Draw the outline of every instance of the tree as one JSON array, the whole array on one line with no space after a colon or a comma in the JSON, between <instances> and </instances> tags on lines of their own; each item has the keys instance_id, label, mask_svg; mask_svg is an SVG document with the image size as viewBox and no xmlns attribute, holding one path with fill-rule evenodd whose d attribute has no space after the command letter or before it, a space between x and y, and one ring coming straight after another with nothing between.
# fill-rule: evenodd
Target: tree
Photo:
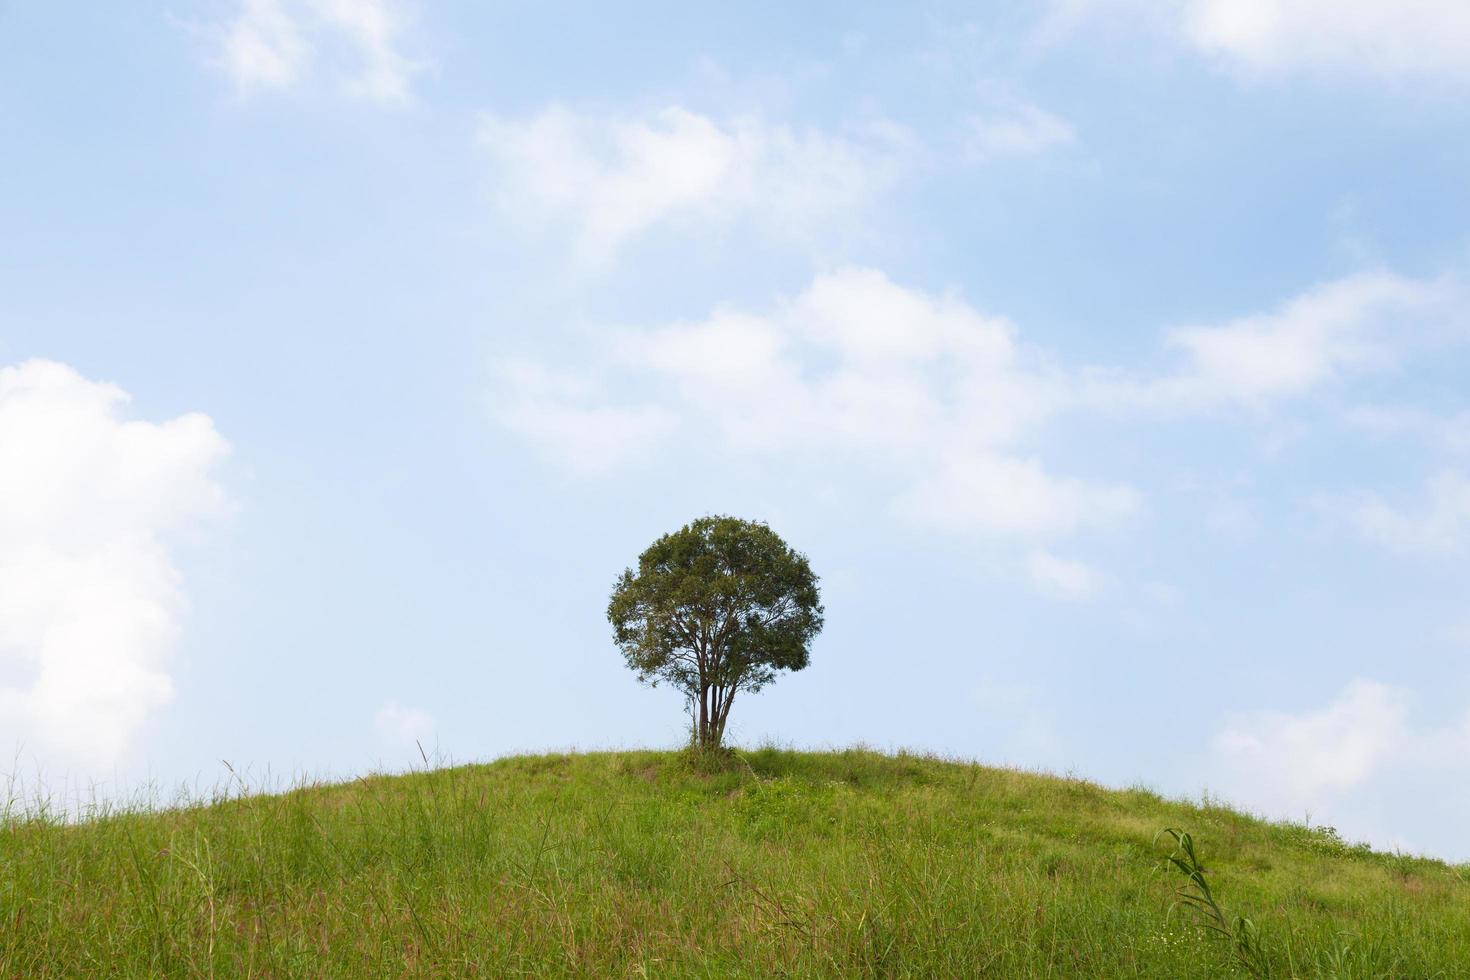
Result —
<instances>
[{"instance_id":1,"label":"tree","mask_svg":"<svg viewBox=\"0 0 1470 980\"><path fill-rule=\"evenodd\" d=\"M640 680L653 686L665 681L690 699L696 742L703 748L719 748L736 693L758 691L783 671L799 671L809 664L809 645L824 623L817 582L805 556L793 550L765 524L721 515L697 519L674 533L663 535L639 556L637 571L625 569L613 590L607 613L618 647Z\"/></svg>"}]
</instances>

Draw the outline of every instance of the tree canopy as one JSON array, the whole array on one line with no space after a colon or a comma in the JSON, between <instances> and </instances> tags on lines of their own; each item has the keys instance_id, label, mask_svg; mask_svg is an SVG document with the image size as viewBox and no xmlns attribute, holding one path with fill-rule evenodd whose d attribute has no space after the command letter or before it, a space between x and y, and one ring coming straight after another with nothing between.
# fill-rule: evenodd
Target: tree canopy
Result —
<instances>
[{"instance_id":1,"label":"tree canopy","mask_svg":"<svg viewBox=\"0 0 1470 980\"><path fill-rule=\"evenodd\" d=\"M695 714L694 736L701 747L719 747L736 693L758 691L782 672L801 670L809 664L811 642L824 624L817 581L805 556L791 548L764 523L709 515L659 538L639 556L637 569L626 569L617 580L607 611L617 646L640 680L653 686L663 681L687 694Z\"/></svg>"}]
</instances>

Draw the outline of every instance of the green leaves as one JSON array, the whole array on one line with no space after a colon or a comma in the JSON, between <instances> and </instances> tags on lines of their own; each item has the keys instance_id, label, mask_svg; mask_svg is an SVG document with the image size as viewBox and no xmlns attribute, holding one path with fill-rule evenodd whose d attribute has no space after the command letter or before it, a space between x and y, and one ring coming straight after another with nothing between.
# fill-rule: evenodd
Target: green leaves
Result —
<instances>
[{"instance_id":1,"label":"green leaves","mask_svg":"<svg viewBox=\"0 0 1470 980\"><path fill-rule=\"evenodd\" d=\"M781 672L804 669L809 663L809 645L824 623L816 577L804 556L792 549L765 524L723 516L703 517L657 540L639 556L637 570L627 569L617 579L607 611L616 643L630 667L646 684L667 681L699 703L699 737L705 744L717 744L736 691L757 691Z\"/></svg>"},{"instance_id":2,"label":"green leaves","mask_svg":"<svg viewBox=\"0 0 1470 980\"><path fill-rule=\"evenodd\" d=\"M1266 978L1270 976L1270 965L1262 945L1258 930L1250 919L1238 916L1232 921L1228 919L1216 900L1205 877L1205 869L1197 855L1191 833L1165 827L1156 838L1168 836L1174 840L1175 847L1165 860L1166 866L1181 873L1188 882L1175 890L1175 907L1181 907L1192 913L1199 924L1206 932L1228 943L1236 962L1253 977Z\"/></svg>"}]
</instances>

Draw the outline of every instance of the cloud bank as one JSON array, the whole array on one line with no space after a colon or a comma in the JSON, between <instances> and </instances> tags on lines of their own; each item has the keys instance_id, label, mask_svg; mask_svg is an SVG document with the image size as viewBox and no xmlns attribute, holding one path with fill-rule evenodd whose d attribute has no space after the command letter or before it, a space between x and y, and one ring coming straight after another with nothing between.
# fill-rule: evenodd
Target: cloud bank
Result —
<instances>
[{"instance_id":1,"label":"cloud bank","mask_svg":"<svg viewBox=\"0 0 1470 980\"><path fill-rule=\"evenodd\" d=\"M587 386L549 382L549 370L519 362L502 363L501 422L538 441L539 447L575 470L604 472L617 464L620 450L648 452L680 425L709 426L723 445L748 454L802 456L816 450L841 452L860 464L891 472L906 486L891 502L894 512L919 524L1014 539L1042 538L1114 523L1132 513L1137 499L1129 488L1051 473L1041 461L1023 451L1024 440L1057 411L1065 396L1059 378L1017 340L1011 323L976 311L955 294L933 295L899 285L874 269L849 268L816 277L803 293L765 313L718 309L703 320L614 333L596 371L620 376L644 395L630 403L590 401Z\"/></svg>"},{"instance_id":2,"label":"cloud bank","mask_svg":"<svg viewBox=\"0 0 1470 980\"><path fill-rule=\"evenodd\" d=\"M1470 549L1470 475L1445 470L1430 477L1425 484L1422 503L1415 505L1394 505L1376 493L1326 499L1323 503L1325 509L1344 519L1366 539L1391 551L1408 556L1455 556Z\"/></svg>"},{"instance_id":3,"label":"cloud bank","mask_svg":"<svg viewBox=\"0 0 1470 980\"><path fill-rule=\"evenodd\" d=\"M1259 77L1301 74L1393 80L1441 79L1459 83L1470 78L1470 7L1456 0L1053 0L1041 34L1049 36L1108 21L1142 22L1187 47L1243 73Z\"/></svg>"},{"instance_id":4,"label":"cloud bank","mask_svg":"<svg viewBox=\"0 0 1470 980\"><path fill-rule=\"evenodd\" d=\"M745 219L775 233L801 239L848 218L896 180L913 148L906 132L885 123L843 135L773 123L751 115L722 121L676 105L642 116L592 116L555 104L529 117L518 119L486 114L480 124L480 142L490 162L494 195L503 209L537 225L548 218L571 229L581 261L588 264L606 263L624 246L655 227L666 225L720 227Z\"/></svg>"},{"instance_id":5,"label":"cloud bank","mask_svg":"<svg viewBox=\"0 0 1470 980\"><path fill-rule=\"evenodd\" d=\"M1301 818L1304 812L1338 814L1351 834L1376 836L1375 844L1387 844L1371 816L1373 797L1381 797L1389 780L1412 783L1421 799L1437 798L1443 786L1462 786L1470 772L1470 710L1446 725L1423 724L1416 716L1411 691L1362 678L1352 681L1327 705L1298 712L1262 711L1237 717L1215 737L1214 750L1228 789L1236 800L1278 817Z\"/></svg>"},{"instance_id":6,"label":"cloud bank","mask_svg":"<svg viewBox=\"0 0 1470 980\"><path fill-rule=\"evenodd\" d=\"M335 77L347 94L378 102L403 102L409 97L412 77L422 67L400 53L399 46L406 19L404 11L392 0L242 0L235 16L216 31L216 63L242 95L294 89L315 71L323 69Z\"/></svg>"},{"instance_id":7,"label":"cloud bank","mask_svg":"<svg viewBox=\"0 0 1470 980\"><path fill-rule=\"evenodd\" d=\"M1257 72L1313 71L1366 73L1386 77L1438 75L1470 79L1470 6L1455 0L1193 0L1183 5L1180 16L1183 33L1198 49Z\"/></svg>"},{"instance_id":8,"label":"cloud bank","mask_svg":"<svg viewBox=\"0 0 1470 980\"><path fill-rule=\"evenodd\" d=\"M158 424L122 418L128 395L115 386L87 380L66 365L38 360L0 369L0 740L65 766L98 769L122 760L152 713L174 697L167 663L178 633L185 599L170 550L180 534L228 511L228 500L212 473L229 449L208 417L193 412Z\"/></svg>"}]
</instances>

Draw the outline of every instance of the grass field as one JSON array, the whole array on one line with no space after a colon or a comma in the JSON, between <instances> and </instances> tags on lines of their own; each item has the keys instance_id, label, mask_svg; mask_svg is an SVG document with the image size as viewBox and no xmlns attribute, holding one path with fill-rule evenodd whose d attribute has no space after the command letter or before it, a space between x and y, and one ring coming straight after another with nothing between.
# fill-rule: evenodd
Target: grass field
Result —
<instances>
[{"instance_id":1,"label":"grass field","mask_svg":"<svg viewBox=\"0 0 1470 980\"><path fill-rule=\"evenodd\" d=\"M1209 937L1182 909L1169 910L1184 876L1163 866L1171 841L1154 839L1165 826L1191 831L1219 905L1254 921L1272 977L1462 977L1470 975L1470 869L1347 846L1329 831L1265 823L1221 807L1170 802L1146 791L1109 791L1084 782L920 757L867 752L801 753L770 749L743 753L719 769L677 753L639 752L539 756L232 799L173 810L117 812L74 823L11 814L0 837L0 975L8 977L117 976L627 976L1198 977L1246 975L1227 940Z\"/></svg>"}]
</instances>

